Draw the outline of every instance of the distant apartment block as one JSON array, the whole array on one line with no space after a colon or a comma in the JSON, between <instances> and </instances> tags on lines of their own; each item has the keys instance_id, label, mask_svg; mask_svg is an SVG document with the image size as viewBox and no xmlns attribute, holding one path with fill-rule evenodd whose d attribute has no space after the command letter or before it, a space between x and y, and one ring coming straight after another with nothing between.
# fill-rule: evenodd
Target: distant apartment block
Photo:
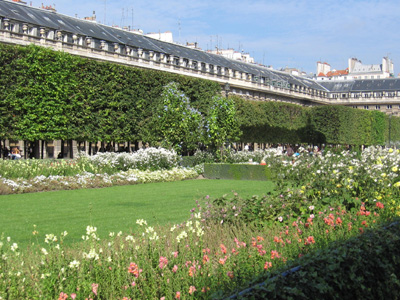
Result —
<instances>
[{"instance_id":1,"label":"distant apartment block","mask_svg":"<svg viewBox=\"0 0 400 300\"><path fill-rule=\"evenodd\" d=\"M374 64L366 65L356 58L350 58L348 61L348 68L341 70L331 69L331 67L328 63L324 62L317 62L317 73L316 80L345 80L368 79L381 79L390 78L394 77L394 69L392 60L388 57L382 57L382 64Z\"/></svg>"}]
</instances>

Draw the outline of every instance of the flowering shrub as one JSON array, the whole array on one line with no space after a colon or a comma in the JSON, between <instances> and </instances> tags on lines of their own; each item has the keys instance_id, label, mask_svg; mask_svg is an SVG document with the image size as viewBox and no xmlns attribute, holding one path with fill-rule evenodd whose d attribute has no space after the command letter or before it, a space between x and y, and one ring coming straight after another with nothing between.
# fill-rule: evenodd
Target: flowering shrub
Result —
<instances>
[{"instance_id":1,"label":"flowering shrub","mask_svg":"<svg viewBox=\"0 0 400 300\"><path fill-rule=\"evenodd\" d=\"M151 148L141 149L133 153L114 153L110 152L102 153L97 153L96 155L92 156L81 155L81 159L102 167L111 167L115 169L125 171L129 169L150 170L157 170L170 169L178 165L178 156L176 152L164 149L165 148L157 148L149 147Z\"/></svg>"},{"instance_id":2,"label":"flowering shrub","mask_svg":"<svg viewBox=\"0 0 400 300\"><path fill-rule=\"evenodd\" d=\"M66 160L0 160L0 176L10 179L19 178L29 179L39 176L72 176L85 173L99 174L102 173L113 174L122 171L126 171L130 169L147 170L158 170L171 169L178 166L179 157L176 152L167 150L162 148L145 148L133 153L112 153L108 152L104 153L100 152L92 156L88 156L81 152L76 159Z\"/></svg>"},{"instance_id":3,"label":"flowering shrub","mask_svg":"<svg viewBox=\"0 0 400 300\"><path fill-rule=\"evenodd\" d=\"M142 171L134 169L123 171L110 175L106 174L94 174L86 172L75 176L40 176L27 180L21 178L12 180L0 177L0 194L24 193L42 191L59 190L72 189L89 188L108 187L118 185L123 185L145 183L175 181L189 179L193 179L197 177L201 171L201 168L173 168L169 170L147 171Z\"/></svg>"}]
</instances>

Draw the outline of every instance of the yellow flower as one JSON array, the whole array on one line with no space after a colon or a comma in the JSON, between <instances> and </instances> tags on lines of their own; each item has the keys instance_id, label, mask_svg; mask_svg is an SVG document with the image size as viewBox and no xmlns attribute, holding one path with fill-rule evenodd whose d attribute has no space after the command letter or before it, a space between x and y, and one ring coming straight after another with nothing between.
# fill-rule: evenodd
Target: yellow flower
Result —
<instances>
[{"instance_id":1,"label":"yellow flower","mask_svg":"<svg viewBox=\"0 0 400 300\"><path fill-rule=\"evenodd\" d=\"M400 181L397 182L392 186L396 187L400 187Z\"/></svg>"},{"instance_id":2,"label":"yellow flower","mask_svg":"<svg viewBox=\"0 0 400 300\"><path fill-rule=\"evenodd\" d=\"M398 170L398 168L399 167L396 166L392 167L392 171L395 172L399 171Z\"/></svg>"},{"instance_id":3,"label":"yellow flower","mask_svg":"<svg viewBox=\"0 0 400 300\"><path fill-rule=\"evenodd\" d=\"M394 152L393 151L393 149L391 148L387 151L390 153Z\"/></svg>"}]
</instances>

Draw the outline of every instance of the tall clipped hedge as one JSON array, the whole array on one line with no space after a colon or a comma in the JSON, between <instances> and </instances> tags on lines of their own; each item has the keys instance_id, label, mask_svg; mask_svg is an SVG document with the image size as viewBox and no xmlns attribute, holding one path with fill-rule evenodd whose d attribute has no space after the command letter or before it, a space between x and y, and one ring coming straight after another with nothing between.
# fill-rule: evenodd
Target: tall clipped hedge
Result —
<instances>
[{"instance_id":1,"label":"tall clipped hedge","mask_svg":"<svg viewBox=\"0 0 400 300\"><path fill-rule=\"evenodd\" d=\"M377 144L382 145L389 140L389 127L391 130L391 142L400 141L400 118L395 117L391 117L390 127L389 124L389 117L383 113L378 111L361 110L348 107L335 105L317 106L309 108L293 104L278 102L261 102L247 101L240 98L235 98L235 102L237 107L240 125L243 132L241 139L244 142L292 143L324 143L339 144L362 145L370 145Z\"/></svg>"},{"instance_id":2,"label":"tall clipped hedge","mask_svg":"<svg viewBox=\"0 0 400 300\"><path fill-rule=\"evenodd\" d=\"M191 106L206 116L213 101L213 97L221 91L219 83L159 71L134 68L112 63L96 61L36 46L23 47L0 44L0 139L44 140L73 139L79 141L125 141L146 140L152 132L152 122L156 107L160 102L163 87L171 82L176 82L184 94L190 99ZM348 107L331 105L325 106L307 107L281 102L247 101L238 97L233 97L237 111L238 121L242 134L240 138L242 142L277 143L324 143L366 145L392 143L400 143L400 119L396 117L389 117L382 112L352 109Z\"/></svg>"},{"instance_id":3,"label":"tall clipped hedge","mask_svg":"<svg viewBox=\"0 0 400 300\"><path fill-rule=\"evenodd\" d=\"M207 111L214 96L220 92L220 85L215 82L158 71L135 68L119 65L114 63L100 62L32 45L25 47L0 44L0 116L0 139L43 140L72 139L80 141L131 141L141 139L148 128L152 126L151 121L154 109L160 100L162 87L171 82L177 82L184 93L190 97L192 106L203 112Z\"/></svg>"}]
</instances>

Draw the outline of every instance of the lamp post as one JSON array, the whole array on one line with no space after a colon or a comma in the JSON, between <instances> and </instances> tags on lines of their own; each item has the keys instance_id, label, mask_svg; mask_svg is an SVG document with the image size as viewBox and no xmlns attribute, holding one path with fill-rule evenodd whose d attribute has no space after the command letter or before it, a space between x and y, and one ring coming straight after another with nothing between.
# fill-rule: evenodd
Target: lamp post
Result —
<instances>
[{"instance_id":1,"label":"lamp post","mask_svg":"<svg viewBox=\"0 0 400 300\"><path fill-rule=\"evenodd\" d=\"M228 98L230 89L230 86L228 82L226 82L224 88L226 96L226 98Z\"/></svg>"}]
</instances>

